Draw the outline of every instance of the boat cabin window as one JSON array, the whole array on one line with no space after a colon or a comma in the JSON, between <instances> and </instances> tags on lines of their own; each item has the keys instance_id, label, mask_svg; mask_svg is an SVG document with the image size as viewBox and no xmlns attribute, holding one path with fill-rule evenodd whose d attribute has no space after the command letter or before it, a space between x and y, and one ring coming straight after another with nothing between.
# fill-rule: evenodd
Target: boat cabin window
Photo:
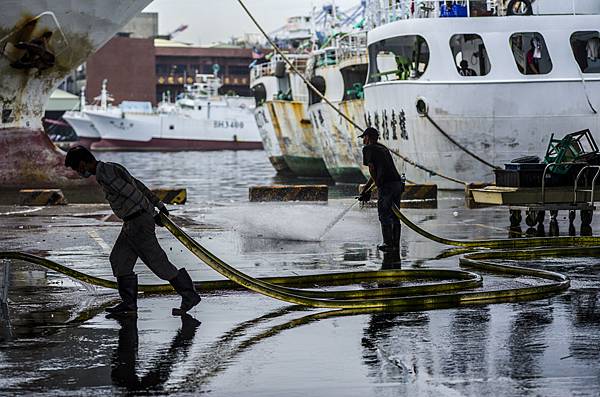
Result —
<instances>
[{"instance_id":1,"label":"boat cabin window","mask_svg":"<svg viewBox=\"0 0 600 397\"><path fill-rule=\"evenodd\" d=\"M426 70L429 62L429 48L427 43L423 37L419 35L408 35L385 39L370 45L368 49L369 57L369 83L373 82L403 80L415 79L419 79Z\"/></svg>"},{"instance_id":2,"label":"boat cabin window","mask_svg":"<svg viewBox=\"0 0 600 397\"><path fill-rule=\"evenodd\" d=\"M465 77L478 76L484 76L488 74L491 67L485 46L481 36L474 34L454 34L450 40L450 45L458 74Z\"/></svg>"},{"instance_id":3,"label":"boat cabin window","mask_svg":"<svg viewBox=\"0 0 600 397\"><path fill-rule=\"evenodd\" d=\"M367 76L367 64L359 64L346 67L341 69L341 72L344 83L344 91L343 100L364 99L363 86Z\"/></svg>"},{"instance_id":4,"label":"boat cabin window","mask_svg":"<svg viewBox=\"0 0 600 397\"><path fill-rule=\"evenodd\" d=\"M543 37L540 33L534 32L514 33L510 38L509 43L518 69L523 75L546 74L551 73L552 67L552 62Z\"/></svg>"},{"instance_id":5,"label":"boat cabin window","mask_svg":"<svg viewBox=\"0 0 600 397\"><path fill-rule=\"evenodd\" d=\"M264 84L260 83L253 87L252 88L253 94L255 101L255 105L258 106L262 105L266 100L267 99L266 88Z\"/></svg>"},{"instance_id":6,"label":"boat cabin window","mask_svg":"<svg viewBox=\"0 0 600 397\"><path fill-rule=\"evenodd\" d=\"M580 31L572 34L570 40L571 45L574 56L580 68L583 73L600 73L600 33L597 31Z\"/></svg>"},{"instance_id":7,"label":"boat cabin window","mask_svg":"<svg viewBox=\"0 0 600 397\"><path fill-rule=\"evenodd\" d=\"M310 82L317 90L320 94L325 96L326 88L326 83L325 79L321 76L313 76L310 80ZM318 95L314 90L309 87L309 105L315 104L321 102L322 100L321 96Z\"/></svg>"}]
</instances>

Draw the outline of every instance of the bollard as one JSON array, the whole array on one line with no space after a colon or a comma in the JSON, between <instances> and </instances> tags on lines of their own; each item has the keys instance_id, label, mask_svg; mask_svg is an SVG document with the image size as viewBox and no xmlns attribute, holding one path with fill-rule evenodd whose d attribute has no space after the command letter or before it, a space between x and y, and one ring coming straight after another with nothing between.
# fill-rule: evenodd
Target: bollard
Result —
<instances>
[{"instance_id":1,"label":"bollard","mask_svg":"<svg viewBox=\"0 0 600 397\"><path fill-rule=\"evenodd\" d=\"M437 208L437 185L433 184L406 184L405 189L401 197L401 208Z\"/></svg>"},{"instance_id":2,"label":"bollard","mask_svg":"<svg viewBox=\"0 0 600 397\"><path fill-rule=\"evenodd\" d=\"M29 206L64 205L68 203L64 196L63 192L59 189L21 189L19 192L19 201L20 205Z\"/></svg>"},{"instance_id":3,"label":"bollard","mask_svg":"<svg viewBox=\"0 0 600 397\"><path fill-rule=\"evenodd\" d=\"M249 199L251 202L272 201L328 201L328 185L275 185L273 186L254 186L249 188Z\"/></svg>"}]
</instances>

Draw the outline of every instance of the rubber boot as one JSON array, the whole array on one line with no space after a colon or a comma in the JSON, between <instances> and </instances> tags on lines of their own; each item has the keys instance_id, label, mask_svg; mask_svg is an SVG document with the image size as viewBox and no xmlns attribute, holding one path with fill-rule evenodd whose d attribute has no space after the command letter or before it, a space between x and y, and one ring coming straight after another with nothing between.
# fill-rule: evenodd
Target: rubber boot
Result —
<instances>
[{"instance_id":1,"label":"rubber boot","mask_svg":"<svg viewBox=\"0 0 600 397\"><path fill-rule=\"evenodd\" d=\"M106 311L113 315L133 315L137 313L137 304L138 284L137 275L133 274L117 277L118 290L120 297L121 295L122 302L115 306L106 309Z\"/></svg>"},{"instance_id":2,"label":"rubber boot","mask_svg":"<svg viewBox=\"0 0 600 397\"><path fill-rule=\"evenodd\" d=\"M394 251L399 251L400 249L401 224L395 224L393 225L392 242L392 247Z\"/></svg>"},{"instance_id":3,"label":"rubber boot","mask_svg":"<svg viewBox=\"0 0 600 397\"><path fill-rule=\"evenodd\" d=\"M381 225L382 234L383 238L383 244L377 246L378 249L384 252L389 252L394 250L393 245L393 225Z\"/></svg>"},{"instance_id":4,"label":"rubber boot","mask_svg":"<svg viewBox=\"0 0 600 397\"><path fill-rule=\"evenodd\" d=\"M192 280L185 268L181 268L175 278L170 281L170 283L178 294L182 297L180 308L174 308L171 313L176 316L179 316L184 314L199 303L202 300L195 290L195 288Z\"/></svg>"}]
</instances>

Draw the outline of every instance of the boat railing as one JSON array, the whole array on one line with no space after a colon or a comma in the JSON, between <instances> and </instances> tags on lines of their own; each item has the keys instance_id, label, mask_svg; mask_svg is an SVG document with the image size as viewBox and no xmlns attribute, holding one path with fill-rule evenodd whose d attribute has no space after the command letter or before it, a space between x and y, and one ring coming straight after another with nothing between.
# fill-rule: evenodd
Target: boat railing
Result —
<instances>
[{"instance_id":1,"label":"boat railing","mask_svg":"<svg viewBox=\"0 0 600 397\"><path fill-rule=\"evenodd\" d=\"M510 15L563 15L567 14L578 15L597 13L600 9L600 4L592 4L593 2L578 0L573 0L566 2L559 2L559 0L533 0L527 1L495 0L454 0L450 1L432 0L369 0L367 10L367 25L369 29L399 20L431 18L474 17L500 17Z\"/></svg>"},{"instance_id":2,"label":"boat railing","mask_svg":"<svg viewBox=\"0 0 600 397\"><path fill-rule=\"evenodd\" d=\"M277 65L284 61L278 57L274 57L270 61L265 63L256 65L251 68L250 75L252 81L253 81L262 77L276 75L276 74L281 66ZM304 55L300 57L296 56L288 56L288 58L291 62L300 72L304 72L307 66L308 59L308 55ZM285 64L286 70L289 70L289 66Z\"/></svg>"}]
</instances>

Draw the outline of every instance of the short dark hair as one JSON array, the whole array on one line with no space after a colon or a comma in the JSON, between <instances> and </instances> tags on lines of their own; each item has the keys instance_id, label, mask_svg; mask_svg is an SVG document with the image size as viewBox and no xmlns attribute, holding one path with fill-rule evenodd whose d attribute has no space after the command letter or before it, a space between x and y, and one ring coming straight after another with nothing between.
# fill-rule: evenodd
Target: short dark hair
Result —
<instances>
[{"instance_id":1,"label":"short dark hair","mask_svg":"<svg viewBox=\"0 0 600 397\"><path fill-rule=\"evenodd\" d=\"M68 151L65 158L65 166L73 169L78 167L81 161L86 162L94 162L97 160L92 153L88 149L83 146L79 145L71 148Z\"/></svg>"}]
</instances>

